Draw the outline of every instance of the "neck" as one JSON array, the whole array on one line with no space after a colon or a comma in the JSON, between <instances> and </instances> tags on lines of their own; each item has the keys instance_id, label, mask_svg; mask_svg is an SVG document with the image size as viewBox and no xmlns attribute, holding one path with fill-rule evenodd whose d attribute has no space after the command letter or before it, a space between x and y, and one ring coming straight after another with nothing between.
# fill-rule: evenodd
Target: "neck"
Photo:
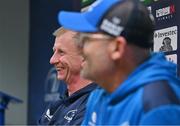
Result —
<instances>
[{"instance_id":1,"label":"neck","mask_svg":"<svg viewBox=\"0 0 180 126\"><path fill-rule=\"evenodd\" d=\"M72 79L71 80L71 81L67 83L68 94L69 96L76 92L77 91L85 87L91 83L92 83L92 81L84 79L79 76L77 76Z\"/></svg>"},{"instance_id":2,"label":"neck","mask_svg":"<svg viewBox=\"0 0 180 126\"><path fill-rule=\"evenodd\" d=\"M98 81L95 81L102 86L101 87L105 89L107 92L111 93L115 91L121 84L121 82L122 84L124 80L126 80L129 74L127 73L121 72L117 70L114 70L114 72L110 74L112 76L106 77L106 79ZM119 67L118 69L120 69Z\"/></svg>"}]
</instances>

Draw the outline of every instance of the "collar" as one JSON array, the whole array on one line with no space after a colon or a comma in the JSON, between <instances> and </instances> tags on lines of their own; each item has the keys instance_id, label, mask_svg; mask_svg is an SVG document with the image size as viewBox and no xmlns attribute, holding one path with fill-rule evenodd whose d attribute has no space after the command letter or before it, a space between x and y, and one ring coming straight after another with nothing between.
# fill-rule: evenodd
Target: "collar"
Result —
<instances>
[{"instance_id":1,"label":"collar","mask_svg":"<svg viewBox=\"0 0 180 126\"><path fill-rule=\"evenodd\" d=\"M92 91L98 87L98 85L97 84L93 82L94 83L91 83L88 85L75 92L70 96L66 95L68 94L66 90L66 92L62 98L63 101L70 104L72 103L84 95L88 94Z\"/></svg>"}]
</instances>

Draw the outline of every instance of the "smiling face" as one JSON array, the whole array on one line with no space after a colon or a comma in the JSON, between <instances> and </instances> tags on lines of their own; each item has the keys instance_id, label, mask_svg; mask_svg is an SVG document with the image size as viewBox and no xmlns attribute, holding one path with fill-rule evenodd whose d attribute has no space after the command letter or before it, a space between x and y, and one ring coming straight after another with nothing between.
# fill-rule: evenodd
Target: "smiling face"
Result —
<instances>
[{"instance_id":1,"label":"smiling face","mask_svg":"<svg viewBox=\"0 0 180 126\"><path fill-rule=\"evenodd\" d=\"M79 76L81 68L81 66L83 59L81 55L79 53L78 49L75 44L74 41L75 41L75 37L76 33L71 31L66 31L66 32L56 37L53 49L54 53L51 58L50 61L50 63L54 65L57 71L57 78L61 80L63 80L68 83L68 82L72 80L73 77Z\"/></svg>"}]
</instances>

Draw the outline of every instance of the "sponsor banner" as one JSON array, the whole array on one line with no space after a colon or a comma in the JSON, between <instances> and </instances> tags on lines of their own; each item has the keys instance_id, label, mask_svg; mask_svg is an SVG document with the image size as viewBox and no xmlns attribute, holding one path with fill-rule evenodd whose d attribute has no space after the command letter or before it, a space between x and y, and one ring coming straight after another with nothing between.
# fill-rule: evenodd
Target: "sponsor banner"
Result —
<instances>
[{"instance_id":1,"label":"sponsor banner","mask_svg":"<svg viewBox=\"0 0 180 126\"><path fill-rule=\"evenodd\" d=\"M158 21L163 20L168 20L172 18L173 18L174 15L176 11L175 6L176 5L172 4L158 9L157 8L155 16Z\"/></svg>"},{"instance_id":2,"label":"sponsor banner","mask_svg":"<svg viewBox=\"0 0 180 126\"><path fill-rule=\"evenodd\" d=\"M158 1L150 3L152 4L147 4L149 5L147 6L151 8L151 12L154 17L156 25L156 29L162 29L164 27L177 25L178 24L177 17L178 19L177 13L178 15L178 9L177 5L178 0L160 0Z\"/></svg>"},{"instance_id":3,"label":"sponsor banner","mask_svg":"<svg viewBox=\"0 0 180 126\"><path fill-rule=\"evenodd\" d=\"M148 3L150 4L146 4L150 12L153 16L155 21L156 26L155 27L156 31L154 33L154 43L153 48L155 52L159 52L160 51L165 52L168 58L167 59L174 62L175 63L177 63L177 69L179 77L180 75L180 43L179 39L180 33L178 33L178 30L180 26L180 10L179 6L180 4L180 0L160 0L156 1L150 0L152 1ZM144 1L146 0L141 0Z\"/></svg>"},{"instance_id":4,"label":"sponsor banner","mask_svg":"<svg viewBox=\"0 0 180 126\"><path fill-rule=\"evenodd\" d=\"M173 54L169 55L166 55L167 60L176 64L177 64L177 54Z\"/></svg>"},{"instance_id":5,"label":"sponsor banner","mask_svg":"<svg viewBox=\"0 0 180 126\"><path fill-rule=\"evenodd\" d=\"M154 33L154 43L153 50L156 52L168 52L177 50L177 44L178 32L178 28L177 26L173 26L173 27L166 28L158 30L157 29Z\"/></svg>"}]
</instances>

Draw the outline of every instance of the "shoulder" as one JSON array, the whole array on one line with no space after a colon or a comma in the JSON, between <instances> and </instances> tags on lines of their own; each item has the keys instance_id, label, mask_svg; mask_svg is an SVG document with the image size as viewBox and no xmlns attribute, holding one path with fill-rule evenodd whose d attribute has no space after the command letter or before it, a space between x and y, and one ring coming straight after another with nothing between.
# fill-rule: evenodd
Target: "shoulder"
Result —
<instances>
[{"instance_id":1,"label":"shoulder","mask_svg":"<svg viewBox=\"0 0 180 126\"><path fill-rule=\"evenodd\" d=\"M88 111L91 111L94 107L94 106L100 102L102 101L100 100L103 94L104 90L100 88L95 89L93 92L92 91L88 99L87 103L87 107Z\"/></svg>"},{"instance_id":2,"label":"shoulder","mask_svg":"<svg viewBox=\"0 0 180 126\"><path fill-rule=\"evenodd\" d=\"M162 80L164 81L157 81L147 85L144 87L143 96L143 103L144 115L141 120L141 124L149 124L164 125L180 124L180 121L178 121L180 116L180 100L176 94L177 93L173 90L168 81Z\"/></svg>"},{"instance_id":3,"label":"shoulder","mask_svg":"<svg viewBox=\"0 0 180 126\"><path fill-rule=\"evenodd\" d=\"M162 80L160 81L156 81L151 84L149 84L144 87L143 96L143 101L144 111L147 112L153 109L154 108L156 108L163 105L175 104L179 105L180 103L180 101L178 97L177 97L175 92L170 85L168 81Z\"/></svg>"},{"instance_id":4,"label":"shoulder","mask_svg":"<svg viewBox=\"0 0 180 126\"><path fill-rule=\"evenodd\" d=\"M91 93L89 97L89 100L93 99L91 100L96 99L97 99L102 96L102 95L104 91L105 90L99 87L97 88L93 91Z\"/></svg>"}]
</instances>

